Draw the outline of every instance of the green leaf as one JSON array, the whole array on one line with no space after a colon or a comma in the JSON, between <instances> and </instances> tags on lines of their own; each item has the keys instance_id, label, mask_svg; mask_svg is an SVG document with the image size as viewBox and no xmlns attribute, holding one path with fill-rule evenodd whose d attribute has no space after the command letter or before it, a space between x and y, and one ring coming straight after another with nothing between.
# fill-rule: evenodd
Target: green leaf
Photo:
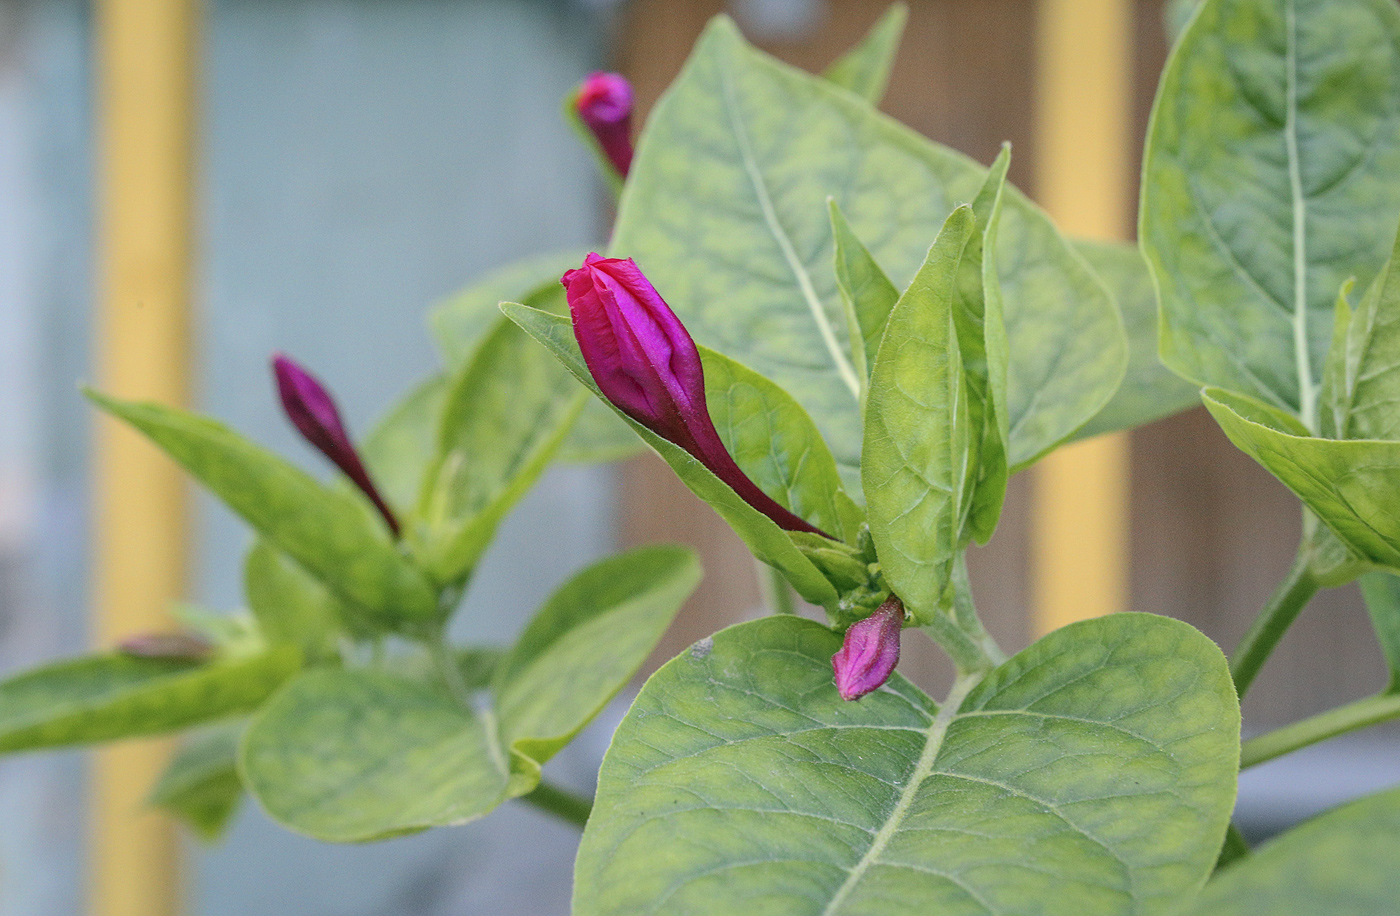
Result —
<instances>
[{"instance_id":1,"label":"green leaf","mask_svg":"<svg viewBox=\"0 0 1400 916\"><path fill-rule=\"evenodd\" d=\"M830 65L822 74L825 79L860 96L872 105L878 105L885 93L891 71L908 16L908 6L902 2L891 5L858 44Z\"/></svg>"},{"instance_id":2,"label":"green leaf","mask_svg":"<svg viewBox=\"0 0 1400 916\"><path fill-rule=\"evenodd\" d=\"M640 667L701 577L697 559L682 547L648 547L602 561L574 576L551 596L504 659L483 651L456 654L468 690L485 687L489 671L492 698L473 697L471 707L448 693L442 680L365 670L308 672L277 694L250 726L241 750L241 769L246 785L272 817L295 831L331 842L361 841L472 820L538 785L541 766L595 716Z\"/></svg>"},{"instance_id":3,"label":"green leaf","mask_svg":"<svg viewBox=\"0 0 1400 916\"><path fill-rule=\"evenodd\" d=\"M1400 875L1394 865L1400 853L1400 790L1393 790L1365 797L1315 818L1260 847L1252 856L1226 869L1211 881L1183 916L1393 916L1400 893Z\"/></svg>"},{"instance_id":4,"label":"green leaf","mask_svg":"<svg viewBox=\"0 0 1400 916\"><path fill-rule=\"evenodd\" d=\"M483 339L495 328L500 318L498 306L501 301L524 301L537 291L552 285L560 289L559 279L566 270L579 266L588 251L574 250L532 256L512 263L495 271L434 307L429 318L429 323L445 362L455 369L470 359Z\"/></svg>"},{"instance_id":5,"label":"green leaf","mask_svg":"<svg viewBox=\"0 0 1400 916\"><path fill-rule=\"evenodd\" d=\"M702 353L707 407L723 444L743 471L780 505L835 537L854 543L863 516L857 511L848 517L844 508L849 505L834 458L809 415L788 393L767 379L728 357L708 350Z\"/></svg>"},{"instance_id":6,"label":"green leaf","mask_svg":"<svg viewBox=\"0 0 1400 916\"><path fill-rule=\"evenodd\" d=\"M1400 12L1391 0L1334 0L1322 4L1287 0L1207 0L1176 44L1161 82L1146 143L1140 236L1161 297L1161 356L1170 368L1192 381L1248 395L1299 414L1316 431L1315 392L1331 335L1333 296L1349 274L1368 284L1387 256L1400 203L1400 45Z\"/></svg>"},{"instance_id":7,"label":"green leaf","mask_svg":"<svg viewBox=\"0 0 1400 916\"><path fill-rule=\"evenodd\" d=\"M835 255L835 273L838 290L846 316L853 364L860 382L862 397L868 389L869 376L890 312L898 300L900 294L850 227L833 197L828 199Z\"/></svg>"},{"instance_id":8,"label":"green leaf","mask_svg":"<svg viewBox=\"0 0 1400 916\"><path fill-rule=\"evenodd\" d=\"M1131 429L1200 405L1199 387L1186 382L1166 367L1159 356L1157 299L1146 263L1137 245L1076 239L1075 247L1111 290L1123 316L1129 347L1128 369L1122 383L1111 401L1072 438L1077 440L1115 431Z\"/></svg>"},{"instance_id":9,"label":"green leaf","mask_svg":"<svg viewBox=\"0 0 1400 916\"><path fill-rule=\"evenodd\" d=\"M1390 680L1386 690L1391 693L1400 692L1400 577L1388 573L1373 572L1360 576L1359 583L1366 607L1374 628L1388 668Z\"/></svg>"},{"instance_id":10,"label":"green leaf","mask_svg":"<svg viewBox=\"0 0 1400 916\"><path fill-rule=\"evenodd\" d=\"M90 656L35 669L0 683L0 753L65 746L160 734L252 710L300 667L299 652L289 647L279 647L251 657L229 658L207 663L175 658L147 658L116 654Z\"/></svg>"},{"instance_id":11,"label":"green leaf","mask_svg":"<svg viewBox=\"0 0 1400 916\"><path fill-rule=\"evenodd\" d=\"M1309 437L1298 421L1278 409L1220 389L1207 389L1203 395L1205 404L1232 442L1282 481L1348 547L1362 559L1391 569L1400 569L1400 517L1394 510L1395 494L1400 492L1400 442L1357 440L1344 441Z\"/></svg>"},{"instance_id":12,"label":"green leaf","mask_svg":"<svg viewBox=\"0 0 1400 916\"><path fill-rule=\"evenodd\" d=\"M360 445L361 456L383 497L402 515L415 506L423 485L423 478L433 458L448 388L448 378L440 372L421 383L380 421Z\"/></svg>"},{"instance_id":13,"label":"green leaf","mask_svg":"<svg viewBox=\"0 0 1400 916\"><path fill-rule=\"evenodd\" d=\"M427 477L411 538L415 551L438 582L457 582L469 574L507 512L529 490L549 464L587 398L550 355L513 324L502 318L453 382L443 410L436 460Z\"/></svg>"},{"instance_id":14,"label":"green leaf","mask_svg":"<svg viewBox=\"0 0 1400 916\"><path fill-rule=\"evenodd\" d=\"M383 672L315 670L302 675L277 694L249 726L240 750L240 769L246 786L272 818L294 831L328 842L365 841L432 827L465 822L484 815L505 800L509 776L508 764L495 739L493 723L434 687Z\"/></svg>"},{"instance_id":15,"label":"green leaf","mask_svg":"<svg viewBox=\"0 0 1400 916\"><path fill-rule=\"evenodd\" d=\"M663 458L687 487L716 511L738 534L757 558L780 571L805 600L833 609L838 598L835 589L781 528L742 499L726 484L685 451L624 417L639 437ZM507 316L548 348L561 363L596 396L605 401L583 360L568 319L516 303L504 303L501 308ZM706 359L706 350L701 348L702 360Z\"/></svg>"},{"instance_id":16,"label":"green leaf","mask_svg":"<svg viewBox=\"0 0 1400 916\"><path fill-rule=\"evenodd\" d=\"M534 762L536 779L538 770L616 695L646 659L702 577L699 561L690 550L674 546L643 547L599 562L571 579L550 597L497 668L492 682L503 744Z\"/></svg>"},{"instance_id":17,"label":"green leaf","mask_svg":"<svg viewBox=\"0 0 1400 916\"><path fill-rule=\"evenodd\" d=\"M793 617L772 617L732 627L694 646L651 677L617 732L603 763L594 812L583 835L575 875L574 916L665 912L697 915L742 913L909 916L1166 916L1199 888L1213 867L1234 801L1240 715L1224 657L1210 641L1184 623L1148 615L1120 614L1072 625L1053 633L996 669L977 687L942 710L900 675L859 702L842 702L832 683L830 658L842 639L816 623Z\"/></svg>"},{"instance_id":18,"label":"green leaf","mask_svg":"<svg viewBox=\"0 0 1400 916\"><path fill-rule=\"evenodd\" d=\"M635 456L645 450L645 446L622 420L604 404L590 398L584 406L554 459L559 463L578 464L595 464L619 461Z\"/></svg>"},{"instance_id":19,"label":"green leaf","mask_svg":"<svg viewBox=\"0 0 1400 916\"><path fill-rule=\"evenodd\" d=\"M682 73L649 117L620 206L612 252L634 258L700 343L733 357L789 391L812 417L832 449L849 487L858 476L862 423L859 391L835 269L828 197L834 198L850 227L899 289L906 285L923 262L933 232L959 203L974 200L988 173L982 166L911 131L825 80L783 65L746 44L731 21L721 16L708 27ZM1108 401L1122 375L1127 350L1120 323L1107 290L1024 194L1007 189L996 248L1012 359L1007 398L1011 466L1023 467L1073 433Z\"/></svg>"},{"instance_id":20,"label":"green leaf","mask_svg":"<svg viewBox=\"0 0 1400 916\"><path fill-rule=\"evenodd\" d=\"M1333 341L1325 368L1322 399L1324 411L1323 428L1332 438L1400 440L1400 419L1394 406L1400 401L1400 236L1391 257L1373 281L1354 313L1350 312L1346 284L1337 299Z\"/></svg>"},{"instance_id":21,"label":"green leaf","mask_svg":"<svg viewBox=\"0 0 1400 916\"><path fill-rule=\"evenodd\" d=\"M281 458L252 443L216 421L176 409L148 403L122 402L91 391L87 395L103 410L127 422L148 437L265 538L342 597L373 613L384 626L433 618L438 613L436 589L396 548L381 520L364 510L365 501L355 494L325 486Z\"/></svg>"},{"instance_id":22,"label":"green leaf","mask_svg":"<svg viewBox=\"0 0 1400 916\"><path fill-rule=\"evenodd\" d=\"M241 801L243 790L236 768L237 747L246 723L238 721L196 732L186 739L160 777L150 796L150 803L165 810L186 823L203 840L211 843L221 837Z\"/></svg>"},{"instance_id":23,"label":"green leaf","mask_svg":"<svg viewBox=\"0 0 1400 916\"><path fill-rule=\"evenodd\" d=\"M336 653L336 643L344 617L354 624L353 612L339 601L324 585L267 542L258 540L245 557L243 581L246 600L264 638L272 644L289 644L299 647L309 662L331 657Z\"/></svg>"},{"instance_id":24,"label":"green leaf","mask_svg":"<svg viewBox=\"0 0 1400 916\"><path fill-rule=\"evenodd\" d=\"M938 608L959 548L968 493L973 477L968 387L954 317L958 275L976 223L970 207L954 209L929 251L927 261L892 311L872 374L867 407L862 469L864 491L867 495L870 528L886 579L917 620L927 620Z\"/></svg>"}]
</instances>

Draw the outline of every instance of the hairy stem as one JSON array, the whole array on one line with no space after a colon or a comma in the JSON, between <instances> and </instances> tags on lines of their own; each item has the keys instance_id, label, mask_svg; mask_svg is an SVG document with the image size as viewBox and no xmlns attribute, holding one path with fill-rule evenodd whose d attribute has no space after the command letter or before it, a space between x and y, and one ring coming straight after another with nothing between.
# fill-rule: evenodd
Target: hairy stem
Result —
<instances>
[{"instance_id":1,"label":"hairy stem","mask_svg":"<svg viewBox=\"0 0 1400 916\"><path fill-rule=\"evenodd\" d=\"M1246 741L1242 746L1241 769L1257 765L1291 752L1339 735L1371 726L1400 717L1400 695L1387 693L1360 700L1302 720L1293 724Z\"/></svg>"},{"instance_id":2,"label":"hairy stem","mask_svg":"<svg viewBox=\"0 0 1400 916\"><path fill-rule=\"evenodd\" d=\"M586 825L593 806L592 800L542 780L533 791L521 797L521 799L539 809L581 828Z\"/></svg>"},{"instance_id":3,"label":"hairy stem","mask_svg":"<svg viewBox=\"0 0 1400 916\"><path fill-rule=\"evenodd\" d=\"M1300 550L1284 581L1280 584L1241 641L1230 660L1230 668L1238 694L1242 698L1265 663L1300 612L1321 587L1310 569L1310 552L1305 545Z\"/></svg>"}]
</instances>

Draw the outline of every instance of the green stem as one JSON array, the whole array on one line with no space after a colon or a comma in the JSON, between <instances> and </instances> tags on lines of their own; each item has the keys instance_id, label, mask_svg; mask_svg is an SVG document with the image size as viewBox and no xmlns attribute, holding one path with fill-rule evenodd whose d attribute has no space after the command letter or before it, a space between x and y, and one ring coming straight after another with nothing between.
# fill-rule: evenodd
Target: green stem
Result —
<instances>
[{"instance_id":1,"label":"green stem","mask_svg":"<svg viewBox=\"0 0 1400 916\"><path fill-rule=\"evenodd\" d=\"M797 610L793 592L788 582L780 572L755 558L756 569L761 592L766 606L775 614L796 614Z\"/></svg>"},{"instance_id":2,"label":"green stem","mask_svg":"<svg viewBox=\"0 0 1400 916\"><path fill-rule=\"evenodd\" d=\"M1215 866L1216 871L1250 855L1251 851L1249 844L1237 827L1232 821L1228 827L1226 835Z\"/></svg>"},{"instance_id":3,"label":"green stem","mask_svg":"<svg viewBox=\"0 0 1400 916\"><path fill-rule=\"evenodd\" d=\"M1300 612L1321 588L1310 568L1311 551L1305 545L1301 547L1288 575L1275 591L1238 646L1230 661L1230 668L1238 694L1242 698L1265 663Z\"/></svg>"},{"instance_id":4,"label":"green stem","mask_svg":"<svg viewBox=\"0 0 1400 916\"><path fill-rule=\"evenodd\" d=\"M1251 767L1299 749L1345 733L1368 727L1400 717L1400 695L1387 693L1370 697L1339 707L1249 740L1242 745L1241 769Z\"/></svg>"},{"instance_id":5,"label":"green stem","mask_svg":"<svg viewBox=\"0 0 1400 916\"><path fill-rule=\"evenodd\" d=\"M472 697L446 639L446 629L445 625L432 633L426 642L433 660L449 691L464 708L472 709Z\"/></svg>"},{"instance_id":6,"label":"green stem","mask_svg":"<svg viewBox=\"0 0 1400 916\"><path fill-rule=\"evenodd\" d=\"M591 800L542 780L533 791L521 797L522 800L581 828L586 825L593 805Z\"/></svg>"},{"instance_id":7,"label":"green stem","mask_svg":"<svg viewBox=\"0 0 1400 916\"><path fill-rule=\"evenodd\" d=\"M976 609L966 563L965 551L959 553L953 569L953 583L954 591L953 600L954 618L962 630L979 646L984 657L990 663L989 667L1001 664L1007 657L993 638L986 630Z\"/></svg>"}]
</instances>

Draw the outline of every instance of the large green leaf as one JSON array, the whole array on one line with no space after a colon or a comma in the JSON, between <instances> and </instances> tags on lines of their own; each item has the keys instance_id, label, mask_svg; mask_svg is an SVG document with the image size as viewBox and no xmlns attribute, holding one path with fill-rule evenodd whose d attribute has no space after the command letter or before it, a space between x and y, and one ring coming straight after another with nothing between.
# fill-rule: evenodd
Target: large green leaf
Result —
<instances>
[{"instance_id":1,"label":"large green leaf","mask_svg":"<svg viewBox=\"0 0 1400 916\"><path fill-rule=\"evenodd\" d=\"M1354 313L1350 309L1345 286L1337 301L1337 312L1332 346L1324 372L1322 430L1327 436L1343 439L1400 439L1400 412L1395 409L1400 400L1400 237L1396 237L1396 246L1385 266L1372 283Z\"/></svg>"},{"instance_id":2,"label":"large green leaf","mask_svg":"<svg viewBox=\"0 0 1400 916\"><path fill-rule=\"evenodd\" d=\"M236 751L246 723L237 721L201 730L185 740L151 791L150 803L166 810L186 823L203 841L216 841L223 833L241 801L243 790L236 768Z\"/></svg>"},{"instance_id":3,"label":"large green leaf","mask_svg":"<svg viewBox=\"0 0 1400 916\"><path fill-rule=\"evenodd\" d=\"M975 199L987 170L962 155L930 142L823 79L789 68L745 44L730 20L720 16L709 26L682 73L649 117L624 194L611 250L634 258L700 342L737 359L792 392L820 427L848 481L858 474L862 416L841 298L836 280L827 199L832 197L870 253L901 289L920 267L934 234L957 203ZM1120 322L1106 289L1037 208L1019 193L1008 189L997 246L1012 360L1007 403L1012 467L1022 467L1070 435L1106 403L1121 377L1127 353Z\"/></svg>"},{"instance_id":4,"label":"large green leaf","mask_svg":"<svg viewBox=\"0 0 1400 916\"><path fill-rule=\"evenodd\" d=\"M861 466L871 531L886 579L916 618L926 620L936 612L958 550L975 457L970 438L969 395L954 316L960 267L976 225L971 207L955 209L928 253L927 260L891 313L871 377Z\"/></svg>"},{"instance_id":5,"label":"large green leaf","mask_svg":"<svg viewBox=\"0 0 1400 916\"><path fill-rule=\"evenodd\" d=\"M1163 359L1171 368L1195 382L1226 388L1305 415L1315 431L1315 393L1329 341L1335 292L1350 274L1367 284L1386 258L1400 205L1400 15L1393 0L1207 0L1176 44L1159 89L1145 151L1140 236L1160 293Z\"/></svg>"},{"instance_id":6,"label":"large green leaf","mask_svg":"<svg viewBox=\"0 0 1400 916\"><path fill-rule=\"evenodd\" d=\"M1240 395L1214 388L1205 390L1203 401L1232 442L1286 484L1340 540L1364 560L1393 569L1400 569L1400 472L1400 442L1363 440L1337 440L1309 437L1298 421L1280 410Z\"/></svg>"},{"instance_id":7,"label":"large green leaf","mask_svg":"<svg viewBox=\"0 0 1400 916\"><path fill-rule=\"evenodd\" d=\"M1400 790L1393 790L1361 799L1324 814L1280 836L1216 876L1183 916L1393 916L1400 896L1400 873L1394 866L1400 855Z\"/></svg>"},{"instance_id":8,"label":"large green leaf","mask_svg":"<svg viewBox=\"0 0 1400 916\"><path fill-rule=\"evenodd\" d=\"M1188 383L1166 368L1159 357L1157 300L1150 273L1138 247L1127 243L1075 240L1075 247L1112 291L1123 317L1129 345L1128 369L1122 383L1111 401L1073 437L1081 439L1109 432L1130 429L1171 415L1200 404L1199 387Z\"/></svg>"},{"instance_id":9,"label":"large green leaf","mask_svg":"<svg viewBox=\"0 0 1400 916\"><path fill-rule=\"evenodd\" d=\"M519 328L502 318L478 347L475 355L452 382L443 411L436 458L427 476L411 537L416 552L439 583L457 582L469 574L509 509L523 496L545 470L588 397L552 357Z\"/></svg>"},{"instance_id":10,"label":"large green leaf","mask_svg":"<svg viewBox=\"0 0 1400 916\"><path fill-rule=\"evenodd\" d=\"M800 595L813 604L834 608L837 598L835 589L816 567L794 544L791 538L769 518L751 506L687 452L628 419L628 423L642 440L660 455L692 492L708 504L735 530L756 557L781 572ZM604 400L584 362L568 319L515 303L503 303L502 310L513 320L544 345L597 397ZM781 494L769 493L776 500ZM702 360L707 352L701 349Z\"/></svg>"},{"instance_id":11,"label":"large green leaf","mask_svg":"<svg viewBox=\"0 0 1400 916\"><path fill-rule=\"evenodd\" d=\"M929 916L1150 916L1171 912L1200 887L1212 869L1234 802L1240 716L1225 660L1214 644L1184 623L1147 615L1121 614L1064 627L1020 653L942 710L899 675L860 702L842 702L832 683L830 658L842 639L814 622L778 616L736 626L699 643L653 675L619 728L601 768L596 804L582 841L575 874L574 916L639 913Z\"/></svg>"},{"instance_id":12,"label":"large green leaf","mask_svg":"<svg viewBox=\"0 0 1400 916\"><path fill-rule=\"evenodd\" d=\"M294 830L329 842L361 841L471 820L536 787L541 765L581 729L636 672L700 578L699 565L689 550L650 546L601 562L572 578L551 597L510 652L493 666L491 697L454 697L442 680L370 670L313 671L288 684L253 721L241 746L241 771L249 789L273 818ZM467 689L484 685L471 669L462 671ZM484 657L459 658L464 668Z\"/></svg>"},{"instance_id":13,"label":"large green leaf","mask_svg":"<svg viewBox=\"0 0 1400 916\"><path fill-rule=\"evenodd\" d=\"M327 487L278 456L254 444L216 421L173 408L148 403L122 402L91 391L88 396L105 411L129 423L153 441L270 542L339 595L375 614L385 626L429 619L438 614L437 592L424 576L398 550L381 520L367 512L359 494Z\"/></svg>"},{"instance_id":14,"label":"large green leaf","mask_svg":"<svg viewBox=\"0 0 1400 916\"><path fill-rule=\"evenodd\" d=\"M123 654L98 655L62 662L27 672L0 683L0 753L90 743L163 733L253 710L300 667L300 655L294 648L279 647L258 655L204 662L185 659L136 657Z\"/></svg>"},{"instance_id":15,"label":"large green leaf","mask_svg":"<svg viewBox=\"0 0 1400 916\"><path fill-rule=\"evenodd\" d=\"M907 19L908 9L904 2L894 4L879 18L860 42L828 67L822 74L827 80L860 96L872 105L878 105L886 90L890 74Z\"/></svg>"}]
</instances>

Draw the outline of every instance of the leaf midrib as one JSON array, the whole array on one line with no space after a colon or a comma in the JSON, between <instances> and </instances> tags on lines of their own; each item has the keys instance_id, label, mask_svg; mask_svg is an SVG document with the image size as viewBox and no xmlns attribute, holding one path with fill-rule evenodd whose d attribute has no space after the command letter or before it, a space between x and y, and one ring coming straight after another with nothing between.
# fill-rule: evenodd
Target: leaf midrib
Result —
<instances>
[{"instance_id":1,"label":"leaf midrib","mask_svg":"<svg viewBox=\"0 0 1400 916\"><path fill-rule=\"evenodd\" d=\"M838 373L855 398L860 401L860 382L851 364L840 347L822 302L816 292L809 275L778 218L746 130L739 117L730 68L721 67L719 74L725 112L736 140L745 172L753 189L768 229L781 251L796 281Z\"/></svg>"},{"instance_id":2,"label":"leaf midrib","mask_svg":"<svg viewBox=\"0 0 1400 916\"><path fill-rule=\"evenodd\" d=\"M1294 306L1293 325L1296 364L1298 375L1300 418L1313 433L1317 433L1317 393L1313 385L1308 327L1306 229L1307 212L1306 201L1302 187L1301 168L1298 144L1297 29L1296 0L1287 0L1285 7L1286 47L1286 114L1284 130L1288 164L1293 223Z\"/></svg>"},{"instance_id":3,"label":"leaf midrib","mask_svg":"<svg viewBox=\"0 0 1400 916\"><path fill-rule=\"evenodd\" d=\"M890 841L899 830L920 788L932 772L948 729L968 694L982 681L984 673L961 676L955 684L927 730L927 741L918 761L894 808L862 857L850 870L847 878L823 911L822 916L834 916L871 866L876 863Z\"/></svg>"}]
</instances>

